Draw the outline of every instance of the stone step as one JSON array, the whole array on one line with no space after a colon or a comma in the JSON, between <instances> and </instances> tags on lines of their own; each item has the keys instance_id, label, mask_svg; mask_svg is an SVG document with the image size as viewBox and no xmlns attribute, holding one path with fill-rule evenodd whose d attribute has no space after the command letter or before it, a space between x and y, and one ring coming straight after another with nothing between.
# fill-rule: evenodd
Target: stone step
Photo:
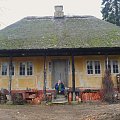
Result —
<instances>
[{"instance_id":1,"label":"stone step","mask_svg":"<svg viewBox=\"0 0 120 120\"><path fill-rule=\"evenodd\" d=\"M65 96L63 95L57 95L56 98L65 98Z\"/></svg>"},{"instance_id":2,"label":"stone step","mask_svg":"<svg viewBox=\"0 0 120 120\"><path fill-rule=\"evenodd\" d=\"M55 100L54 98L52 101L52 103L59 104L67 103L68 102L67 98L63 95L57 95Z\"/></svg>"},{"instance_id":3,"label":"stone step","mask_svg":"<svg viewBox=\"0 0 120 120\"><path fill-rule=\"evenodd\" d=\"M66 101L54 101L51 103L56 104L63 104L68 103L67 99Z\"/></svg>"},{"instance_id":4,"label":"stone step","mask_svg":"<svg viewBox=\"0 0 120 120\"><path fill-rule=\"evenodd\" d=\"M56 99L52 100L54 101L64 101L68 99L65 98L58 98Z\"/></svg>"},{"instance_id":5,"label":"stone step","mask_svg":"<svg viewBox=\"0 0 120 120\"><path fill-rule=\"evenodd\" d=\"M69 101L66 99L63 100L55 99L51 102L54 103L58 104L61 103L67 103Z\"/></svg>"}]
</instances>

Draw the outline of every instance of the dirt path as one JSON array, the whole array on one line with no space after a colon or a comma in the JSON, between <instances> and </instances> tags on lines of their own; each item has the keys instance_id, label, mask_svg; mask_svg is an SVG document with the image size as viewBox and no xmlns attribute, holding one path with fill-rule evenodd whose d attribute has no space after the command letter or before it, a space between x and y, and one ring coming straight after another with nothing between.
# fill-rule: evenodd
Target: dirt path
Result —
<instances>
[{"instance_id":1,"label":"dirt path","mask_svg":"<svg viewBox=\"0 0 120 120\"><path fill-rule=\"evenodd\" d=\"M11 105L0 105L0 120L120 120L120 104L102 105L104 104L91 104L85 103L87 104L73 105L37 105L23 105L19 106Z\"/></svg>"}]
</instances>

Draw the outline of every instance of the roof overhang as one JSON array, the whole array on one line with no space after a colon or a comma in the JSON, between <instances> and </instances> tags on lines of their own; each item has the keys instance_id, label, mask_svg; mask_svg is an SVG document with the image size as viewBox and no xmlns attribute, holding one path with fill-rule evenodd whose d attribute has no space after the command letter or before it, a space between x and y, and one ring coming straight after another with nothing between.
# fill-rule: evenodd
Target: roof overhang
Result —
<instances>
[{"instance_id":1,"label":"roof overhang","mask_svg":"<svg viewBox=\"0 0 120 120\"><path fill-rule=\"evenodd\" d=\"M120 55L120 47L102 47L98 48L63 48L59 49L57 48L41 49L18 49L4 50L0 50L0 57L8 57L10 56L15 57L19 57L34 56L68 56L75 55L73 56L89 55Z\"/></svg>"}]
</instances>

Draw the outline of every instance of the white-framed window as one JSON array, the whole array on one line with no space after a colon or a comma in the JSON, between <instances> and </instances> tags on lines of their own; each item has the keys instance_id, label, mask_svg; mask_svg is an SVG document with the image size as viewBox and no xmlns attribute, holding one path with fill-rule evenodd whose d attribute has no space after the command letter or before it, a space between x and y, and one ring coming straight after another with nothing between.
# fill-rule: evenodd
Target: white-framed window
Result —
<instances>
[{"instance_id":1,"label":"white-framed window","mask_svg":"<svg viewBox=\"0 0 120 120\"><path fill-rule=\"evenodd\" d=\"M19 75L24 75L22 76L27 75L30 76L28 75L33 75L33 63L31 62L20 62L19 73Z\"/></svg>"},{"instance_id":2,"label":"white-framed window","mask_svg":"<svg viewBox=\"0 0 120 120\"><path fill-rule=\"evenodd\" d=\"M1 72L2 75L7 75L8 73L8 63L7 62L3 62L2 65L1 70L2 74Z\"/></svg>"},{"instance_id":3,"label":"white-framed window","mask_svg":"<svg viewBox=\"0 0 120 120\"><path fill-rule=\"evenodd\" d=\"M25 62L21 62L20 65L19 75L25 75L25 65L26 67Z\"/></svg>"},{"instance_id":4,"label":"white-framed window","mask_svg":"<svg viewBox=\"0 0 120 120\"><path fill-rule=\"evenodd\" d=\"M11 68L11 73L13 77L15 74L15 63L12 63L12 65L10 69L9 67L9 71Z\"/></svg>"},{"instance_id":5,"label":"white-framed window","mask_svg":"<svg viewBox=\"0 0 120 120\"><path fill-rule=\"evenodd\" d=\"M113 73L119 73L118 61L117 60L114 60L112 61Z\"/></svg>"},{"instance_id":6,"label":"white-framed window","mask_svg":"<svg viewBox=\"0 0 120 120\"><path fill-rule=\"evenodd\" d=\"M32 62L27 62L27 75L33 75L33 66Z\"/></svg>"},{"instance_id":7,"label":"white-framed window","mask_svg":"<svg viewBox=\"0 0 120 120\"><path fill-rule=\"evenodd\" d=\"M100 74L101 73L100 62L101 61L94 61L95 73L96 74Z\"/></svg>"},{"instance_id":8,"label":"white-framed window","mask_svg":"<svg viewBox=\"0 0 120 120\"><path fill-rule=\"evenodd\" d=\"M12 63L12 67L10 68L10 64L9 62L4 62L2 63L1 64L1 75L5 76L11 74L9 73L10 71L11 68L11 70L12 75L15 75L15 65L16 64Z\"/></svg>"},{"instance_id":9,"label":"white-framed window","mask_svg":"<svg viewBox=\"0 0 120 120\"><path fill-rule=\"evenodd\" d=\"M91 61L87 61L87 73L89 74L93 74L93 62Z\"/></svg>"},{"instance_id":10,"label":"white-framed window","mask_svg":"<svg viewBox=\"0 0 120 120\"><path fill-rule=\"evenodd\" d=\"M89 60L91 61L87 61L87 74L100 74L101 72L100 61L95 61Z\"/></svg>"},{"instance_id":11,"label":"white-framed window","mask_svg":"<svg viewBox=\"0 0 120 120\"><path fill-rule=\"evenodd\" d=\"M119 65L117 60L108 60L108 67L107 65L107 61L105 61L105 68L107 69L108 68L109 69L111 73L119 73Z\"/></svg>"}]
</instances>

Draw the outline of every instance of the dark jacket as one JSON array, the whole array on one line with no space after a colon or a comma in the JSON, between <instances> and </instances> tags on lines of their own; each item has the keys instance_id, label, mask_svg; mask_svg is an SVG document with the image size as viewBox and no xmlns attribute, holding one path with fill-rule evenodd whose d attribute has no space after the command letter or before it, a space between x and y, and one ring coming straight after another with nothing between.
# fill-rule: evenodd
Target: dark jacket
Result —
<instances>
[{"instance_id":1,"label":"dark jacket","mask_svg":"<svg viewBox=\"0 0 120 120\"><path fill-rule=\"evenodd\" d=\"M64 92L65 88L63 83L60 83L59 86L57 82L55 85L55 88L57 91Z\"/></svg>"}]
</instances>

